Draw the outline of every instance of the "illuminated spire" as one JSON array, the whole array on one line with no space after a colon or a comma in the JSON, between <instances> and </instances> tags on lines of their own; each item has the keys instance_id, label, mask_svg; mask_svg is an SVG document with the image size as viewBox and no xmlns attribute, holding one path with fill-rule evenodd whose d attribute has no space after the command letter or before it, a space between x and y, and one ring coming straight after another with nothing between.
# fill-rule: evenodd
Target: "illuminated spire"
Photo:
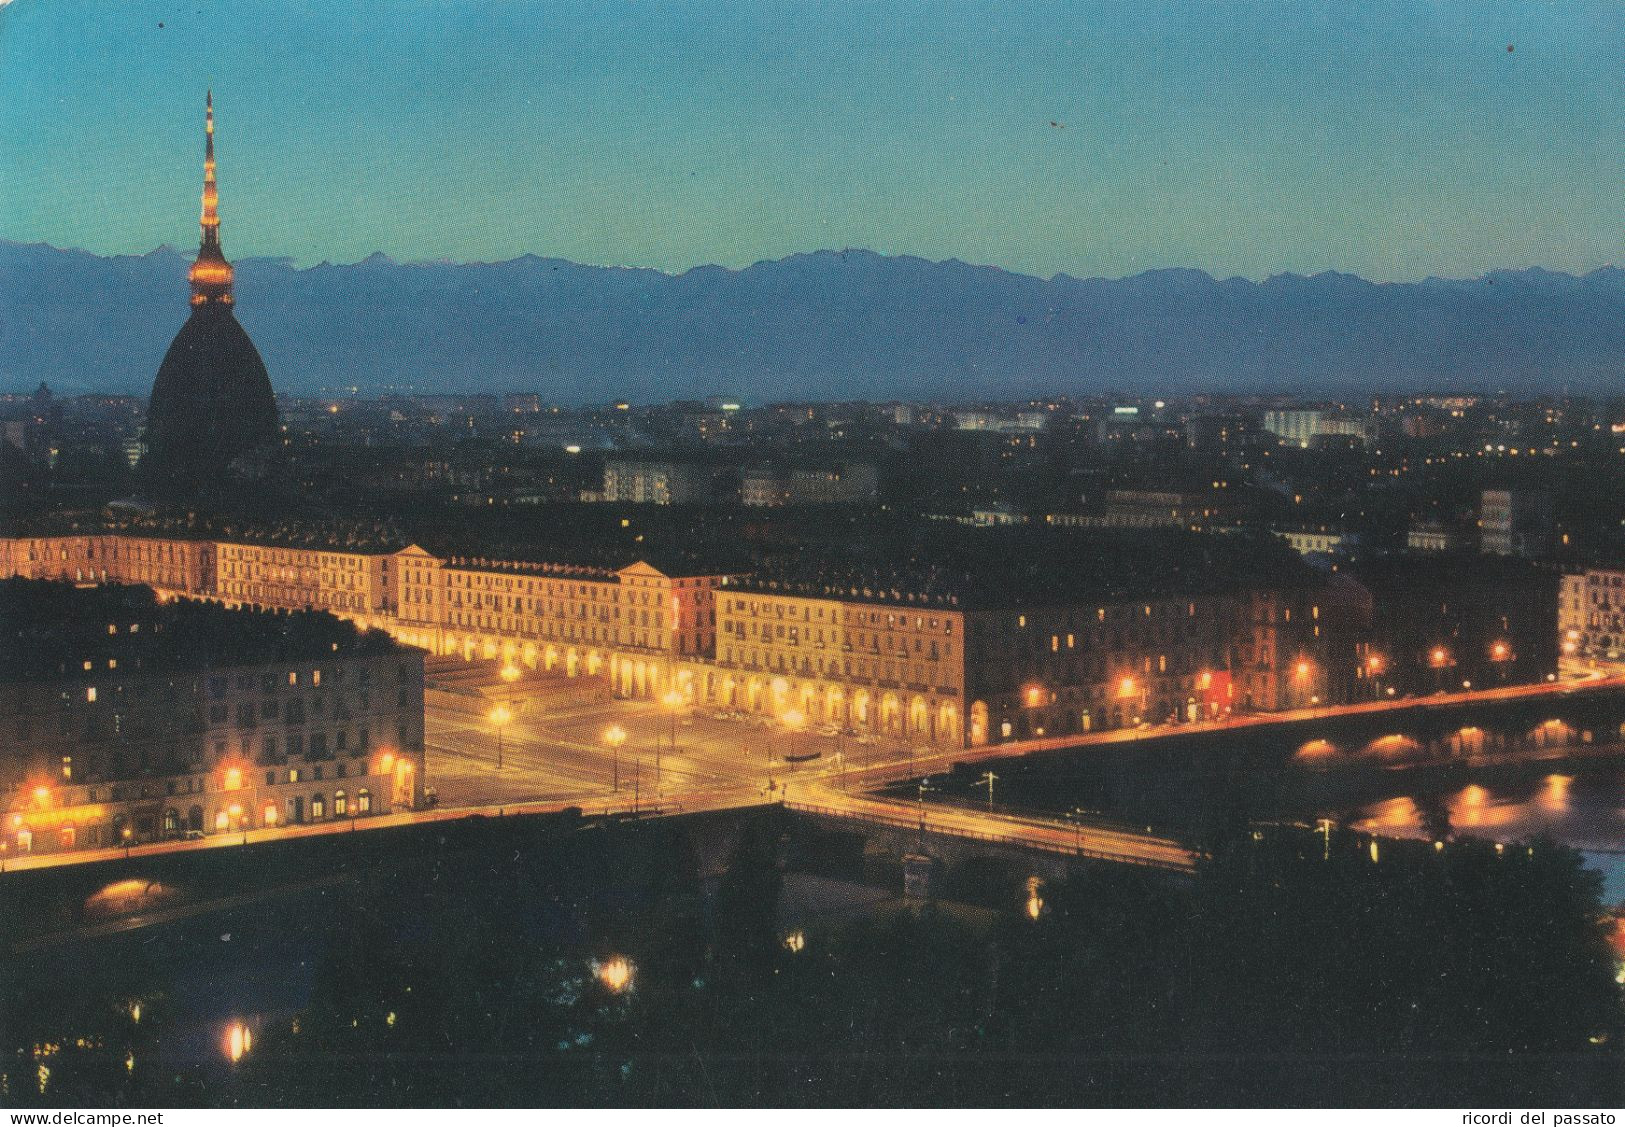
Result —
<instances>
[{"instance_id":1,"label":"illuminated spire","mask_svg":"<svg viewBox=\"0 0 1625 1127\"><path fill-rule=\"evenodd\" d=\"M191 303L195 306L210 304L232 305L233 269L225 259L220 244L214 150L214 125L211 89L206 96L206 136L204 181L202 197L201 238L199 254L188 274L192 290Z\"/></svg>"}]
</instances>

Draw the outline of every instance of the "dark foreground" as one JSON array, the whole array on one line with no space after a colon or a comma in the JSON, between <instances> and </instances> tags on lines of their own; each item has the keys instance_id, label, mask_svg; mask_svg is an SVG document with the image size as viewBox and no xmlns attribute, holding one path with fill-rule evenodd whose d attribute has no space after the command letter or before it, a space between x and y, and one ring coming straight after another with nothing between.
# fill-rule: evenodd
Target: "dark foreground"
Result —
<instances>
[{"instance_id":1,"label":"dark foreground","mask_svg":"<svg viewBox=\"0 0 1625 1127\"><path fill-rule=\"evenodd\" d=\"M1381 842L1375 861L1367 837L1286 830L1224 837L1194 881L1102 868L1036 886L1008 864L963 865L939 883L947 902L923 907L900 901L895 863L774 810L625 826L588 826L568 816L478 822L11 876L0 882L0 933L6 950L0 1029L0 1097L8 1106L649 1105L1618 1105L1625 1101L1620 994L1594 876L1565 848ZM785 888L808 876L851 897L787 923Z\"/></svg>"}]
</instances>

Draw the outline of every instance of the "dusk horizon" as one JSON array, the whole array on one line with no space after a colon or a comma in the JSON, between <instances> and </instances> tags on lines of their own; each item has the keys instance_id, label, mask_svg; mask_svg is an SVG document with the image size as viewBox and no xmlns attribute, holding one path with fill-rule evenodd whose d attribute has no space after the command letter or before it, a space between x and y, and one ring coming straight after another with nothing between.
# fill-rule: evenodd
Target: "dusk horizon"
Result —
<instances>
[{"instance_id":1,"label":"dusk horizon","mask_svg":"<svg viewBox=\"0 0 1625 1127\"><path fill-rule=\"evenodd\" d=\"M1037 3L997 11L971 3L897 8L673 5L624 11L582 2L541 8L394 6L383 21L321 4L263 3L236 22L207 20L166 0L120 5L84 28L78 4L16 0L0 8L0 61L16 94L0 107L0 145L19 190L0 198L0 238L124 254L167 243L183 247L198 155L195 119L206 88L218 96L227 251L240 258L284 254L300 264L358 260L375 250L403 260L502 261L525 253L674 272L710 263L732 268L823 247L867 246L881 253L980 262L1031 275L1121 276L1161 267L1193 267L1221 277L1342 271L1386 282L1536 266L1583 274L1625 243L1625 154L1606 140L1625 110L1608 45L1625 37L1625 9L1601 3L1555 10L1512 4L1391 5L1330 19L1285 2L1139 14L1110 3ZM439 78L445 97L417 97Z\"/></svg>"}]
</instances>

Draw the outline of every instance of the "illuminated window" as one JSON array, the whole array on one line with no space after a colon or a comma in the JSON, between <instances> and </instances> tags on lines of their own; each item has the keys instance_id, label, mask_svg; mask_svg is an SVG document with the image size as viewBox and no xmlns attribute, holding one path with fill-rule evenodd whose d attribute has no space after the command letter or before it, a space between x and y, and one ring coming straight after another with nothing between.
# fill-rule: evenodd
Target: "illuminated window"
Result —
<instances>
[{"instance_id":1,"label":"illuminated window","mask_svg":"<svg viewBox=\"0 0 1625 1127\"><path fill-rule=\"evenodd\" d=\"M87 702L94 703L97 699L97 688L93 686L87 688L86 693L86 698Z\"/></svg>"}]
</instances>

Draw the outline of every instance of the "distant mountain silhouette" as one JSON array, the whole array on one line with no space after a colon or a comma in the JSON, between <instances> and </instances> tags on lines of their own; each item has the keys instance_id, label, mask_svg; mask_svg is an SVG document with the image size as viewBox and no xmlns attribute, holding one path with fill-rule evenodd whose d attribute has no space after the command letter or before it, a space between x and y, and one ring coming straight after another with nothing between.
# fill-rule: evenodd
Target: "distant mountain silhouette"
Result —
<instances>
[{"instance_id":1,"label":"distant mountain silhouette","mask_svg":"<svg viewBox=\"0 0 1625 1127\"><path fill-rule=\"evenodd\" d=\"M279 392L354 386L366 391L411 385L425 392L530 390L562 405L625 398L641 402L727 393L753 401L794 398L969 399L1116 390L1155 392L1289 390L1309 394L1365 389L1613 392L1625 367L1625 272L1611 267L1579 277L1537 269L1493 272L1477 279L1378 284L1345 274L1280 275L1259 283L1183 269L1158 270L1120 279L1037 278L951 260L940 262L857 251L805 253L736 270L707 266L674 275L643 269L597 267L532 256L492 264L398 263L378 253L354 265L295 268L285 259L246 259L237 263L238 317L260 348ZM0 241L0 388L147 391L166 347L187 315L184 256L166 247L140 257L100 257L84 252Z\"/></svg>"}]
</instances>

